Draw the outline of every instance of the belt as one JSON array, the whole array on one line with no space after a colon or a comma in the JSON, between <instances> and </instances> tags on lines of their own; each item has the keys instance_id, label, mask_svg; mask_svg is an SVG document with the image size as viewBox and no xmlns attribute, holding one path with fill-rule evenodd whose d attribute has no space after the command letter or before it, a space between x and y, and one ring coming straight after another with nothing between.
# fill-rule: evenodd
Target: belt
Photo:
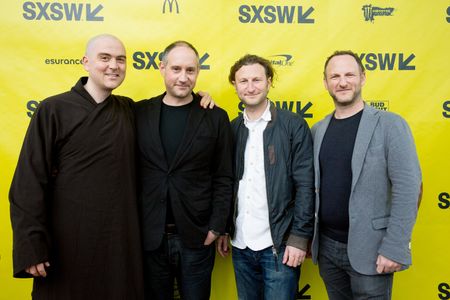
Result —
<instances>
[{"instance_id":1,"label":"belt","mask_svg":"<svg viewBox=\"0 0 450 300\"><path fill-rule=\"evenodd\" d=\"M178 234L177 229L175 224L166 224L165 227L165 234Z\"/></svg>"}]
</instances>

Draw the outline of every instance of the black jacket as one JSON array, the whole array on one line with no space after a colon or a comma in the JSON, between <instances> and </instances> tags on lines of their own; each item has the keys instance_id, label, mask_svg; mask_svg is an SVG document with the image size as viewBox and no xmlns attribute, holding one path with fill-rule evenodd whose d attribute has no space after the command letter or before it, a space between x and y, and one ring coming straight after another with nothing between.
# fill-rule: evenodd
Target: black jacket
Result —
<instances>
[{"instance_id":1,"label":"black jacket","mask_svg":"<svg viewBox=\"0 0 450 300\"><path fill-rule=\"evenodd\" d=\"M195 95L191 108L183 138L171 165L168 165L160 137L159 131L161 103L165 94L150 99L138 102L135 107L138 149L139 187L139 199L141 203L141 211L144 250L155 250L161 243L164 231L167 205L166 200L170 199L176 225L184 246L192 248L198 248L203 247L203 243L209 230L224 232L232 195L232 143L229 119L225 111L217 107L211 110L201 108L199 104L199 97Z\"/></svg>"},{"instance_id":2,"label":"black jacket","mask_svg":"<svg viewBox=\"0 0 450 300\"><path fill-rule=\"evenodd\" d=\"M314 182L313 153L311 133L307 124L300 116L288 111L276 108L272 102L270 105L271 119L263 133L264 149L264 159L270 228L274 246L278 251L283 242L287 241L287 245L306 250L308 241L313 235L314 205ZM234 226L237 215L237 195L239 184L244 172L244 158L245 148L248 136L248 130L241 115L232 121L232 129L235 143L234 154L234 171L235 179L234 192L233 219L230 233L234 236Z\"/></svg>"}]
</instances>

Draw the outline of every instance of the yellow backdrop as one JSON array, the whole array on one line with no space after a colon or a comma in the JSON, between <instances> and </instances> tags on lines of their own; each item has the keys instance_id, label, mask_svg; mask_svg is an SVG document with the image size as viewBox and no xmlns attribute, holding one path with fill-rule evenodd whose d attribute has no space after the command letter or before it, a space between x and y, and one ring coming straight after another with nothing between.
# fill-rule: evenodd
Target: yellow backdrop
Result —
<instances>
[{"instance_id":1,"label":"yellow backdrop","mask_svg":"<svg viewBox=\"0 0 450 300\"><path fill-rule=\"evenodd\" d=\"M83 54L85 42L95 34L111 33L121 38L127 46L128 74L124 83L115 93L129 96L136 100L156 95L163 91L163 84L157 69L159 53L172 41L180 39L190 41L200 52L202 68L196 89L208 91L219 105L228 111L231 119L242 110L233 89L227 82L228 71L233 62L246 53L258 54L272 60L278 72L278 80L268 96L279 105L305 116L310 126L332 111L333 103L321 84L324 59L336 49L350 49L360 54L368 72L363 97L374 106L401 114L409 123L414 134L423 172L424 194L412 240L413 264L410 270L396 274L393 299L450 299L450 217L449 149L450 121L450 2L446 0L425 1L393 0L320 0L271 0L217 0L213 1L191 0L132 0L124 1L102 0L53 0L29 1L11 0L0 3L0 55L1 59L0 86L0 155L1 159L0 200L0 299L30 299L31 280L12 279L12 239L7 194L25 131L38 102L48 96L68 90L84 72L79 61ZM236 299L231 259L217 258L213 278L212 299ZM317 268L309 259L303 267L298 299L327 299Z\"/></svg>"}]
</instances>

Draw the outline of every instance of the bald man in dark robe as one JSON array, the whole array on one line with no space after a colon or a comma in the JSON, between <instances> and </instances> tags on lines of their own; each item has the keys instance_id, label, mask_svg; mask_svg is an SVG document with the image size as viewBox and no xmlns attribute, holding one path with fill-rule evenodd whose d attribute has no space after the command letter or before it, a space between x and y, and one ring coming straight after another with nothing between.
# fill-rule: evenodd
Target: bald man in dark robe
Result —
<instances>
[{"instance_id":1,"label":"bald man in dark robe","mask_svg":"<svg viewBox=\"0 0 450 300\"><path fill-rule=\"evenodd\" d=\"M90 76L81 78L70 91L44 99L33 116L24 141L10 191L11 218L14 238L13 254L15 278L34 277L32 299L79 300L123 299L130 300L143 299L143 285L140 235L135 188L135 141L132 99L110 94L124 81L126 69L126 55L124 46L115 36L101 35L89 40L83 60L83 66Z\"/></svg>"}]
</instances>

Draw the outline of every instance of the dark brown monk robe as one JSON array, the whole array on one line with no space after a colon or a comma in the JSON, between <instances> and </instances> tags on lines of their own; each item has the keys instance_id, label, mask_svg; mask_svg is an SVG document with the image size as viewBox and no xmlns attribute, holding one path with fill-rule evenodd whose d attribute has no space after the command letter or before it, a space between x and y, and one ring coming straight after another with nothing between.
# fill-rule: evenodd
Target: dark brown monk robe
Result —
<instances>
[{"instance_id":1,"label":"dark brown monk robe","mask_svg":"<svg viewBox=\"0 0 450 300\"><path fill-rule=\"evenodd\" d=\"M14 239L13 255L15 277L32 277L24 270L31 266L48 261L47 277L34 278L33 299L78 300L109 300L114 299L127 300L142 299L143 290L140 233L135 192L135 139L132 100L125 97L111 95L101 103L96 103L84 88L87 78L81 78L71 91L47 99L42 102L33 116L24 141L10 191L11 216Z\"/></svg>"}]
</instances>

